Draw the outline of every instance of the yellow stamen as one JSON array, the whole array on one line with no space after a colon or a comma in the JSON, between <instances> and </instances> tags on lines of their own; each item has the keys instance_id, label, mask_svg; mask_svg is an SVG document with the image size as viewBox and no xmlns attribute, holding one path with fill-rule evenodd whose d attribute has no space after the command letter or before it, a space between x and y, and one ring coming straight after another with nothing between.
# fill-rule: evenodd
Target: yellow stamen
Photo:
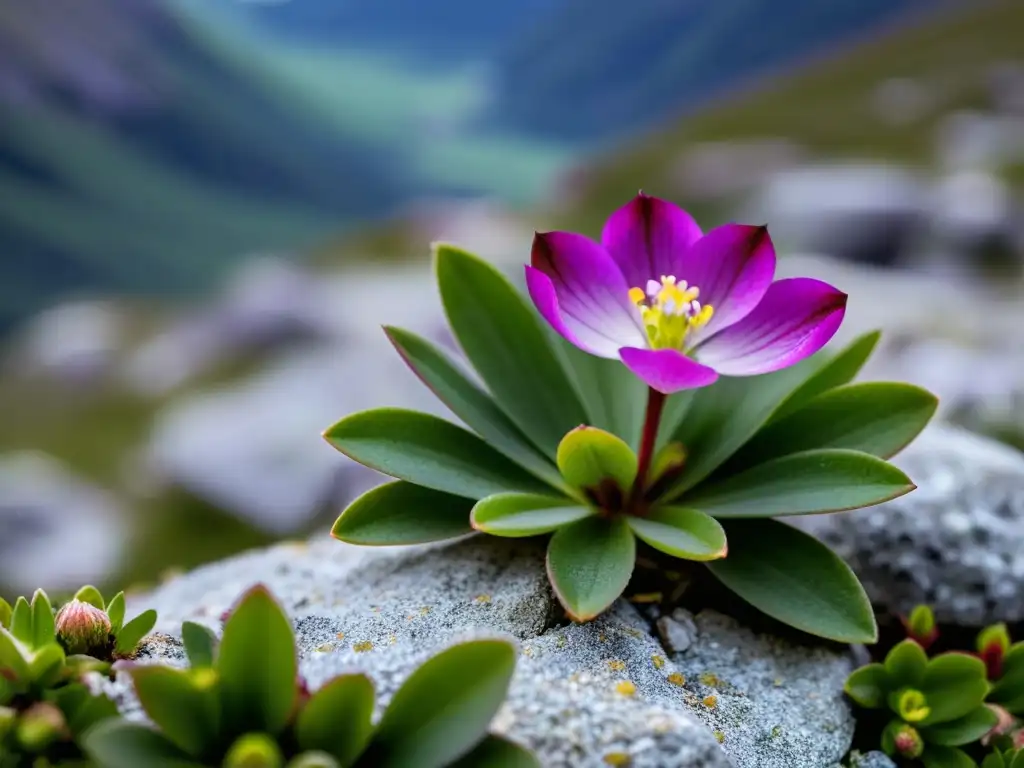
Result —
<instances>
[{"instance_id":1,"label":"yellow stamen","mask_svg":"<svg viewBox=\"0 0 1024 768\"><path fill-rule=\"evenodd\" d=\"M670 348L684 350L690 333L707 325L715 312L711 305L701 305L697 300L700 294L699 286L689 286L685 281L679 281L669 274L658 281L648 280L646 291L638 286L629 289L629 299L638 306L651 346L656 349Z\"/></svg>"}]
</instances>

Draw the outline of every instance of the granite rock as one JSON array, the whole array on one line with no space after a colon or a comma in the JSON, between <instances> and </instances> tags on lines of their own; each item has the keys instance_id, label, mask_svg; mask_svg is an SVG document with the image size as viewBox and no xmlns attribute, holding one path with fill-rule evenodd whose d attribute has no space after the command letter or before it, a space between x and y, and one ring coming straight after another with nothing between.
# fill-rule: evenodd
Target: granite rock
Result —
<instances>
[{"instance_id":1,"label":"granite rock","mask_svg":"<svg viewBox=\"0 0 1024 768\"><path fill-rule=\"evenodd\" d=\"M822 539L849 562L860 577L877 610L905 613L921 602L931 604L939 621L967 626L1024 619L1024 454L1004 445L937 422L893 461L906 471L919 488L908 495L877 506L848 513L801 518L794 522Z\"/></svg>"},{"instance_id":2,"label":"granite rock","mask_svg":"<svg viewBox=\"0 0 1024 768\"><path fill-rule=\"evenodd\" d=\"M545 766L604 766L722 768L826 767L843 757L852 738L853 718L841 694L842 680L853 666L846 653L818 646L809 650L775 638L759 636L719 614L679 615L672 620L693 629L690 646L682 653L665 651L651 618L621 600L606 615L587 625L566 624L546 582L542 548L537 542L498 540L479 537L441 545L369 550L325 540L281 545L200 568L130 601L129 610L152 606L160 612L159 634L146 644L141 662L183 663L176 637L181 620L199 621L219 632L220 617L246 588L259 581L268 585L295 623L303 675L314 689L338 673L360 668L373 676L383 706L415 666L450 643L473 636L503 636L516 640L521 652L510 695L492 726L536 750ZM124 678L106 686L129 716L141 716ZM717 674L714 686L703 673Z\"/></svg>"}]
</instances>

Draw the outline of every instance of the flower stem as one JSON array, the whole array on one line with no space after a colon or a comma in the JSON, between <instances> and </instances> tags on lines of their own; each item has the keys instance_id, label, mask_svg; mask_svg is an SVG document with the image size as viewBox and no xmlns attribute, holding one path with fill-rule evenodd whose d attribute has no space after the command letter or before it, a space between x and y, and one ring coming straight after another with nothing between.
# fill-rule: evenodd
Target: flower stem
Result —
<instances>
[{"instance_id":1,"label":"flower stem","mask_svg":"<svg viewBox=\"0 0 1024 768\"><path fill-rule=\"evenodd\" d=\"M640 499L646 486L647 478L653 458L655 445L666 395L650 387L638 458L638 469L630 497L630 506L634 506Z\"/></svg>"}]
</instances>

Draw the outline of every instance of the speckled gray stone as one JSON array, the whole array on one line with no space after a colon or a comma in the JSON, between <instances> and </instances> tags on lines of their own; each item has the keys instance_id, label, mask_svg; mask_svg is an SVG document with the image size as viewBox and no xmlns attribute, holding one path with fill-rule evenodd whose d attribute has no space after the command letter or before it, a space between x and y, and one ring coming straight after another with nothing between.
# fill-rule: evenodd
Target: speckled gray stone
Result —
<instances>
[{"instance_id":1,"label":"speckled gray stone","mask_svg":"<svg viewBox=\"0 0 1024 768\"><path fill-rule=\"evenodd\" d=\"M910 494L879 506L848 513L794 518L794 523L820 537L848 561L861 578L876 608L904 614L920 603L931 604L939 621L967 626L1024 619L1024 453L957 428L937 424L928 428L905 452L893 459L919 487Z\"/></svg>"},{"instance_id":2,"label":"speckled gray stone","mask_svg":"<svg viewBox=\"0 0 1024 768\"><path fill-rule=\"evenodd\" d=\"M842 692L843 683L854 667L849 656L821 646L801 646L774 637L758 635L738 625L734 619L706 609L693 618L697 629L696 638L687 651L671 656L686 682L681 692L687 705L711 730L724 735L723 746L738 765L777 768L831 765L845 755L853 736L854 722Z\"/></svg>"},{"instance_id":3,"label":"speckled gray stone","mask_svg":"<svg viewBox=\"0 0 1024 768\"><path fill-rule=\"evenodd\" d=\"M897 768L895 763L887 756L883 753L878 751L873 751L866 753L854 753L850 755L849 768Z\"/></svg>"},{"instance_id":4,"label":"speckled gray stone","mask_svg":"<svg viewBox=\"0 0 1024 768\"><path fill-rule=\"evenodd\" d=\"M540 543L478 538L437 546L375 550L354 548L328 540L282 545L207 566L168 582L151 594L131 599L128 611L151 605L160 611L159 631L170 634L147 643L141 662L181 662L181 648L174 638L182 620L196 620L219 631L221 614L254 582L266 583L295 622L303 675L314 689L339 673L360 669L373 676L382 707L417 664L454 641L475 636L504 636L517 641L521 654L510 693L492 728L535 749L544 766L691 768L824 768L843 756L852 738L852 716L841 695L842 680L852 666L844 654L818 647L811 651L751 633L718 614L678 615L676 621L693 629L689 650L672 655L664 649L650 621L623 600L604 616L586 625L565 624L547 585ZM106 687L129 716L141 717L123 675ZM700 677L707 670L720 675L719 687L709 687ZM714 709L704 698L716 694Z\"/></svg>"}]
</instances>

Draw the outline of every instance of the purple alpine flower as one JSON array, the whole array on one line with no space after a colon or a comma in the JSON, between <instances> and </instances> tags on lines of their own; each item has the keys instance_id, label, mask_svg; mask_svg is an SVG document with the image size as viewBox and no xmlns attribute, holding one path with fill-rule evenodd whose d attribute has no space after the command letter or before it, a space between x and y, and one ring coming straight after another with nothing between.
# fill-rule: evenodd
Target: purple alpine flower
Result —
<instances>
[{"instance_id":1,"label":"purple alpine flower","mask_svg":"<svg viewBox=\"0 0 1024 768\"><path fill-rule=\"evenodd\" d=\"M539 311L558 333L587 353L620 360L652 389L665 394L712 384L720 375L747 376L774 371L797 363L822 348L836 332L844 316L848 296L827 283L809 278L774 279L776 256L766 226L723 225L704 235L692 217L673 203L641 193L607 220L600 244L582 235L565 232L538 233L533 243L531 265L526 267L527 290Z\"/></svg>"}]
</instances>

